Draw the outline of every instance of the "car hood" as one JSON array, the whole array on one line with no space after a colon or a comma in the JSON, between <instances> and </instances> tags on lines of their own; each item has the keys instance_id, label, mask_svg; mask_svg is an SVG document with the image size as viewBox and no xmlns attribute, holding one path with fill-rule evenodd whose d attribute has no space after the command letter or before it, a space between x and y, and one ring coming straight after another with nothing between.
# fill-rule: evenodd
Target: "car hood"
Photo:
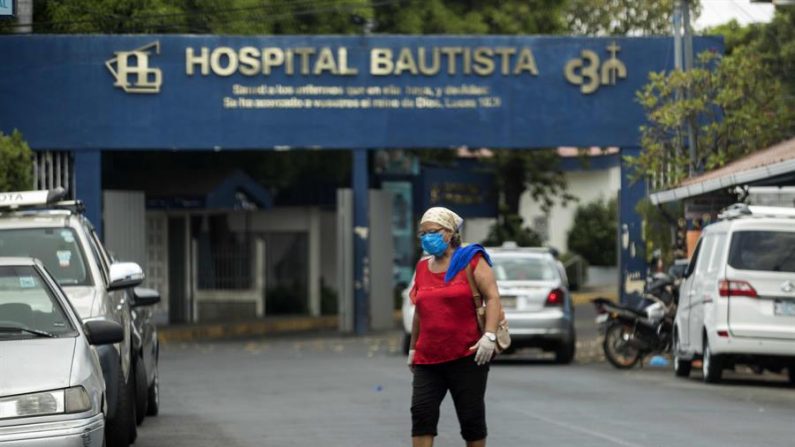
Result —
<instances>
[{"instance_id":1,"label":"car hood","mask_svg":"<svg viewBox=\"0 0 795 447\"><path fill-rule=\"evenodd\" d=\"M72 304L82 320L98 315L99 313L95 306L96 291L93 287L79 286L68 286L63 288L64 291L71 304Z\"/></svg>"},{"instance_id":2,"label":"car hood","mask_svg":"<svg viewBox=\"0 0 795 447\"><path fill-rule=\"evenodd\" d=\"M7 396L42 391L66 388L70 386L70 378L75 344L77 339L73 337L65 338L45 338L6 340L0 341L0 396Z\"/></svg>"}]
</instances>

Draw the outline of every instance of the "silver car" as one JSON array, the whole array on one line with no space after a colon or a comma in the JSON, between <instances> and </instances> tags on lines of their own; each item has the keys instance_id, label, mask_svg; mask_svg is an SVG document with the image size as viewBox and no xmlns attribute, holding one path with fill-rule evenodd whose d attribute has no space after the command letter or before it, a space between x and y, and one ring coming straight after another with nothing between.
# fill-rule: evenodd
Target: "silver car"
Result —
<instances>
[{"instance_id":1,"label":"silver car","mask_svg":"<svg viewBox=\"0 0 795 447\"><path fill-rule=\"evenodd\" d=\"M106 444L110 447L126 447L135 440L137 434L136 417L136 367L142 354L135 350L130 298L127 290L139 285L144 277L142 269L135 263L112 263L92 225L85 216L81 202L58 202L63 195L63 190L6 193L7 200L0 204L0 256L21 256L39 259L63 289L82 320L101 318L117 322L124 328L124 337L120 343L98 346L97 350L106 385Z\"/></svg>"},{"instance_id":2,"label":"silver car","mask_svg":"<svg viewBox=\"0 0 795 447\"><path fill-rule=\"evenodd\" d=\"M91 346L118 343L125 333L119 324L108 320L92 320L81 324L79 317L56 282L39 261L28 258L0 258L0 443L3 447L74 446L102 446L104 441L105 413L105 386L96 350Z\"/></svg>"},{"instance_id":3,"label":"silver car","mask_svg":"<svg viewBox=\"0 0 795 447\"><path fill-rule=\"evenodd\" d=\"M562 265L548 248L523 248L507 244L502 247L486 248L493 262L493 269L510 329L512 343L510 351L522 348L532 347L554 352L556 362L563 364L570 363L575 357L576 338L574 326L574 311L565 270ZM411 285L403 293L404 352L407 352L414 309L408 295Z\"/></svg>"}]
</instances>

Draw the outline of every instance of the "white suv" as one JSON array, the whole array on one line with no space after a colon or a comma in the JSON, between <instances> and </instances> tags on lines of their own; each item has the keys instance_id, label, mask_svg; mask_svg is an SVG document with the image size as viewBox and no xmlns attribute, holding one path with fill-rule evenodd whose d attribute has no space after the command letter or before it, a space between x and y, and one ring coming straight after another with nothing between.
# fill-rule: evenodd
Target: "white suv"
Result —
<instances>
[{"instance_id":1,"label":"white suv","mask_svg":"<svg viewBox=\"0 0 795 447\"><path fill-rule=\"evenodd\" d=\"M692 359L702 358L704 381L709 383L720 382L723 370L732 368L737 364L750 364L759 371L766 369L778 372L788 369L790 383L795 384L795 208L759 207L737 204L726 209L718 222L705 227L686 272L680 291L680 299L674 327L674 368L677 376L688 377Z\"/></svg>"}]
</instances>

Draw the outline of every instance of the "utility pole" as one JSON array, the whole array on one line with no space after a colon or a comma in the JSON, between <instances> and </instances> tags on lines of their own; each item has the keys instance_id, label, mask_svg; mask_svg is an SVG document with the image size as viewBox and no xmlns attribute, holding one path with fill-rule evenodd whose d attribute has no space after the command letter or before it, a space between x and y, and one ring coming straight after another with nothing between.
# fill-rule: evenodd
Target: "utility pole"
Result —
<instances>
[{"instance_id":1,"label":"utility pole","mask_svg":"<svg viewBox=\"0 0 795 447\"><path fill-rule=\"evenodd\" d=\"M693 54L692 33L690 5L690 0L679 0L675 3L673 16L675 68L686 72L692 70L694 58ZM688 155L689 160L688 175L693 176L697 171L697 158L696 154L697 136L694 119L690 117L684 125L687 133ZM685 98L689 96L689 91L681 92Z\"/></svg>"},{"instance_id":2,"label":"utility pole","mask_svg":"<svg viewBox=\"0 0 795 447\"><path fill-rule=\"evenodd\" d=\"M33 0L16 0L17 27L15 29L15 33L26 34L32 33L33 11Z\"/></svg>"}]
</instances>

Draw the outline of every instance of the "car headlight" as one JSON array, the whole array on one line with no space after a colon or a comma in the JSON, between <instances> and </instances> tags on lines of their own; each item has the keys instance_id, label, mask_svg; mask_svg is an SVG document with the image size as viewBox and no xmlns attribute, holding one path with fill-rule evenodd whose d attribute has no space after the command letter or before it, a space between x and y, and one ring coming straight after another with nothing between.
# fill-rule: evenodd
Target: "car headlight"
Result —
<instances>
[{"instance_id":1,"label":"car headlight","mask_svg":"<svg viewBox=\"0 0 795 447\"><path fill-rule=\"evenodd\" d=\"M83 412L91 409L91 402L87 392L82 386L65 389L0 398L0 419L8 419L12 418Z\"/></svg>"}]
</instances>

